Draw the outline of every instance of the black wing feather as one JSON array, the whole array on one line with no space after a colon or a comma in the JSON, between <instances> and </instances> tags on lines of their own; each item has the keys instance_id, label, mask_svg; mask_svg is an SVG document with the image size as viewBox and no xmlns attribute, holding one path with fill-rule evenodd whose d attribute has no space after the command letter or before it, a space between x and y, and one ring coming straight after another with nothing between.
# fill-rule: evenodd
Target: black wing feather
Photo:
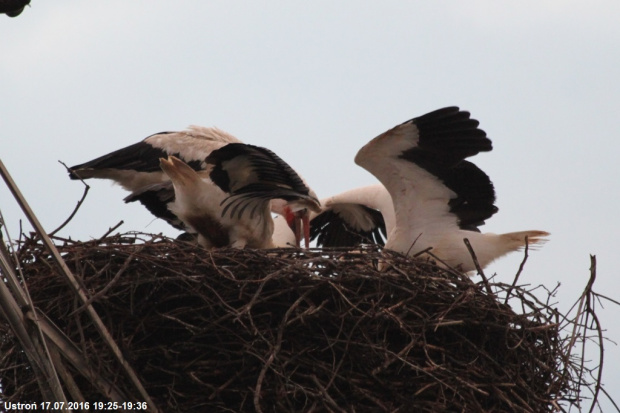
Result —
<instances>
[{"instance_id":1,"label":"black wing feather","mask_svg":"<svg viewBox=\"0 0 620 413\"><path fill-rule=\"evenodd\" d=\"M146 141L149 138L156 135L169 134L175 132L162 132L148 137L144 140L112 152L82 164L76 165L70 168L69 178L74 179L80 179L79 174L79 170L90 169L96 170L107 169L132 170L139 172L160 172L159 158L166 158L170 155L183 159L179 153L169 153L163 149L155 147ZM194 160L186 163L195 170L202 170L202 162Z\"/></svg>"},{"instance_id":2,"label":"black wing feather","mask_svg":"<svg viewBox=\"0 0 620 413\"><path fill-rule=\"evenodd\" d=\"M232 217L236 213L240 217L251 203L265 203L272 199L282 199L288 201L303 199L313 199L309 194L309 189L295 171L284 161L269 149L241 143L231 143L214 151L206 158L206 162L214 166L210 174L210 179L225 192L231 194L221 204L225 206L222 211L222 217L229 213ZM225 163L239 157L247 157L248 164L256 178L246 182L231 182L231 178L225 167ZM252 215L257 209L259 204L255 204L252 209ZM232 190L233 186L238 189Z\"/></svg>"},{"instance_id":3,"label":"black wing feather","mask_svg":"<svg viewBox=\"0 0 620 413\"><path fill-rule=\"evenodd\" d=\"M478 128L480 122L470 118L470 112L460 111L458 107L449 107L434 111L403 123L413 123L419 131L419 140L417 146L403 152L401 158L415 163L433 173L429 168L445 167L451 167L468 157L475 155L480 152L492 150L492 143L484 131Z\"/></svg>"},{"instance_id":4,"label":"black wing feather","mask_svg":"<svg viewBox=\"0 0 620 413\"><path fill-rule=\"evenodd\" d=\"M310 224L310 240L317 240L317 246L322 247L352 247L364 243L377 244L383 246L387 237L385 223L381 212L363 205L358 206L364 209L366 214L370 216L375 225L373 229L369 231L357 230L353 228L335 211L331 209L325 211L315 217Z\"/></svg>"},{"instance_id":5,"label":"black wing feather","mask_svg":"<svg viewBox=\"0 0 620 413\"><path fill-rule=\"evenodd\" d=\"M446 186L456 193L456 198L449 200L450 212L456 214L461 229L476 231L481 224L499 210L495 205L495 191L492 183L487 175L475 165L464 159L478 153L492 150L492 143L483 130L479 129L479 121L470 118L470 113L455 107L448 107L428 113L404 123L412 122L418 128L419 138L417 146L403 152L400 157L416 164L440 179Z\"/></svg>"},{"instance_id":6,"label":"black wing feather","mask_svg":"<svg viewBox=\"0 0 620 413\"><path fill-rule=\"evenodd\" d=\"M223 147L214 151L206 158L206 162L215 165L210 175L213 182L226 192L231 192L231 184L229 175L223 168L224 162L228 161L240 156L247 156L250 165L256 173L260 182L274 186L278 186L287 187L293 191L302 194L308 195L309 189L303 182L299 176L289 165L273 152L268 149L251 145L239 143L231 143Z\"/></svg>"},{"instance_id":7,"label":"black wing feather","mask_svg":"<svg viewBox=\"0 0 620 413\"><path fill-rule=\"evenodd\" d=\"M168 204L175 200L175 193L171 182L153 185L140 192L131 194L123 200L127 203L138 201L150 212L156 217L162 219L174 227L180 230L186 230L186 227L180 219L168 209Z\"/></svg>"},{"instance_id":8,"label":"black wing feather","mask_svg":"<svg viewBox=\"0 0 620 413\"><path fill-rule=\"evenodd\" d=\"M462 161L454 167L447 170L445 175L440 176L445 185L458 195L449 201L450 211L457 216L460 228L466 230L479 231L477 227L483 225L485 220L488 219L499 210L494 204L496 199L494 187L488 175L471 162L466 161Z\"/></svg>"}]
</instances>

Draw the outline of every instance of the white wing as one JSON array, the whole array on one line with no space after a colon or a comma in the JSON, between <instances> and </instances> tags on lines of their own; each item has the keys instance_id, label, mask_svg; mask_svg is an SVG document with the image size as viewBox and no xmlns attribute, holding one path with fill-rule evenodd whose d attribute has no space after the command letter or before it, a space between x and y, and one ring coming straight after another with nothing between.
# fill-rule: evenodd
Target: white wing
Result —
<instances>
[{"instance_id":1,"label":"white wing","mask_svg":"<svg viewBox=\"0 0 620 413\"><path fill-rule=\"evenodd\" d=\"M493 187L487 176L474 165L464 160L468 156L492 149L491 141L486 137L486 133L478 128L478 121L469 118L469 112L464 112L455 107L438 110L403 123L373 139L358 152L354 161L373 174L385 185L393 200L396 223L394 230L388 234L386 247L404 253L414 253L434 244L441 235L462 228L473 229L498 210L493 204L495 197Z\"/></svg>"}]
</instances>

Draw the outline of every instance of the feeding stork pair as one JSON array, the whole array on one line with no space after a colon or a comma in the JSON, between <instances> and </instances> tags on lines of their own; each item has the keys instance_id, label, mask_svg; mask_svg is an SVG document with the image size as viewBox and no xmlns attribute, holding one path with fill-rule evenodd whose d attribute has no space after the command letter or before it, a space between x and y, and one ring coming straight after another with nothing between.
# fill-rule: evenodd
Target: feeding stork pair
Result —
<instances>
[{"instance_id":1,"label":"feeding stork pair","mask_svg":"<svg viewBox=\"0 0 620 413\"><path fill-rule=\"evenodd\" d=\"M302 228L306 228L306 245L309 241L308 210L319 210L319 201L295 171L273 152L267 149L244 144L231 135L216 128L190 126L186 131L161 133L149 136L142 141L82 164L70 168L70 178L75 179L102 178L114 181L130 192L124 202L140 202L152 213L176 228L195 234L199 243L206 248L234 247L239 248L272 248L280 245L271 237L275 226L270 212L282 215L295 234L297 246L300 240Z\"/></svg>"},{"instance_id":2,"label":"feeding stork pair","mask_svg":"<svg viewBox=\"0 0 620 413\"><path fill-rule=\"evenodd\" d=\"M414 255L431 247L434 255L447 265L460 268L466 272L476 268L464 241L467 237L476 254L479 264L484 267L494 260L525 245L541 243L548 234L543 231L525 231L502 234L480 233L478 227L497 212L494 187L487 175L466 158L492 149L491 142L469 113L456 107L448 107L431 112L403 123L374 138L358 151L354 161L375 176L382 183L356 189L319 201L314 193L291 167L269 150L245 144L219 129L191 127L186 131L153 135L138 143L83 164L71 167L71 178L103 178L112 179L131 192L125 202L139 201L153 213L176 227L197 233L199 242L207 248L226 246L264 248L299 242L303 227L307 243L309 234L321 246L348 246L363 242L385 243L385 248L407 255ZM282 216L272 220L271 211Z\"/></svg>"}]
</instances>

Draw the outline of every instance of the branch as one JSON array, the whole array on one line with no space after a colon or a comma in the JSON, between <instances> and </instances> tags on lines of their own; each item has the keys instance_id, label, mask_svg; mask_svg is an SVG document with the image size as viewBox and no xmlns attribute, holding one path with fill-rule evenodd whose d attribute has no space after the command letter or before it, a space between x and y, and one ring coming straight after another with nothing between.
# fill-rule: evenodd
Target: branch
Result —
<instances>
[{"instance_id":1,"label":"branch","mask_svg":"<svg viewBox=\"0 0 620 413\"><path fill-rule=\"evenodd\" d=\"M52 237L59 231L67 225L74 217L84 201L88 193L90 186L84 182L84 180L80 178L80 180L85 186L83 194L80 200L78 201L76 206L73 211L67 219L56 229L49 233L49 236ZM58 161L60 163L65 167L68 172L70 172L70 170L64 162Z\"/></svg>"},{"instance_id":2,"label":"branch","mask_svg":"<svg viewBox=\"0 0 620 413\"><path fill-rule=\"evenodd\" d=\"M529 240L528 236L525 236L525 244L524 257L519 267L517 274L516 274L512 284L506 293L506 297L504 303L506 305L512 292L512 291L516 285L521 274L523 270L528 257L529 244Z\"/></svg>"},{"instance_id":3,"label":"branch","mask_svg":"<svg viewBox=\"0 0 620 413\"><path fill-rule=\"evenodd\" d=\"M473 260L475 266L479 275L483 278L483 283L488 294L491 295L493 294L487 278L484 273L477 259L477 257L468 239L464 238L463 240Z\"/></svg>"}]
</instances>

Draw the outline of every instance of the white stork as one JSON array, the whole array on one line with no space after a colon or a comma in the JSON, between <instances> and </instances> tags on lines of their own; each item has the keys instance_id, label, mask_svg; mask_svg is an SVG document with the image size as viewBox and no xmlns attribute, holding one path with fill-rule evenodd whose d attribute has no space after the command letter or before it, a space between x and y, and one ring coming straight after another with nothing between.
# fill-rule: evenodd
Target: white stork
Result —
<instances>
[{"instance_id":1,"label":"white stork","mask_svg":"<svg viewBox=\"0 0 620 413\"><path fill-rule=\"evenodd\" d=\"M455 107L447 107L415 118L393 128L375 138L359 150L355 158L356 163L370 172L385 186L393 201L396 225L388 232L385 248L412 256L432 246L432 253L449 266L459 267L466 272L475 270L475 264L463 240L468 239L482 268L494 260L508 253L524 247L527 238L530 245L543 242L547 232L535 230L502 234L480 233L477 228L496 212L494 187L486 174L464 158L492 149L492 145L485 132L478 128L479 122L470 118L470 114Z\"/></svg>"},{"instance_id":2,"label":"white stork","mask_svg":"<svg viewBox=\"0 0 620 413\"><path fill-rule=\"evenodd\" d=\"M317 242L317 246L328 247L344 247L353 246L363 243L371 243L383 245L385 237L393 229L395 222L395 216L391 197L386 188L381 183L348 190L344 192L321 200L321 211L317 213L312 213L310 219L310 226L311 238Z\"/></svg>"},{"instance_id":3,"label":"white stork","mask_svg":"<svg viewBox=\"0 0 620 413\"><path fill-rule=\"evenodd\" d=\"M175 200L175 193L171 180L160 166L160 158L167 158L173 156L186 164L200 175L207 167L206 158L215 150L232 143L242 143L239 139L219 129L196 126L190 126L186 130L177 132L164 132L152 135L139 142L84 163L71 167L69 175L71 179L88 179L93 178L110 179L131 193L125 199L125 203L138 201L157 217L164 220L177 229L188 230L187 226L169 207ZM283 215L293 230L300 227L299 214L291 210L287 202L280 200L273 200L271 210L275 213ZM309 193L316 198L314 191Z\"/></svg>"},{"instance_id":4,"label":"white stork","mask_svg":"<svg viewBox=\"0 0 620 413\"><path fill-rule=\"evenodd\" d=\"M380 184L376 184L349 190L340 194L320 199L320 211L310 211L310 239L316 242L316 247L350 247L365 243L369 243L383 245L386 235L394 225L395 218L391 198L384 186ZM274 216L274 240L278 241L278 245L293 245L296 239L295 235L283 217Z\"/></svg>"},{"instance_id":5,"label":"white stork","mask_svg":"<svg viewBox=\"0 0 620 413\"><path fill-rule=\"evenodd\" d=\"M271 214L271 201L277 199L298 218L303 219L307 228L309 210L319 210L319 203L302 180L289 165L268 149L239 143L233 143L213 151L205 160L209 165L206 170L197 172L174 156L161 160L161 168L170 177L175 193L175 200L167 206L189 228L198 234L199 243L207 248L226 247L272 248L278 245L273 240L274 225ZM309 237L306 235L306 247Z\"/></svg>"},{"instance_id":6,"label":"white stork","mask_svg":"<svg viewBox=\"0 0 620 413\"><path fill-rule=\"evenodd\" d=\"M70 179L86 179L95 178L112 180L131 193L125 198L125 202L139 201L155 216L164 220L177 229L185 230L183 223L166 206L174 200L174 192L170 180L160 167L160 158L174 156L188 164L191 168L198 171L206 168L205 158L214 150L231 143L240 142L237 138L219 129L191 125L185 131L156 133L139 142L94 159L88 162L70 167Z\"/></svg>"}]
</instances>

